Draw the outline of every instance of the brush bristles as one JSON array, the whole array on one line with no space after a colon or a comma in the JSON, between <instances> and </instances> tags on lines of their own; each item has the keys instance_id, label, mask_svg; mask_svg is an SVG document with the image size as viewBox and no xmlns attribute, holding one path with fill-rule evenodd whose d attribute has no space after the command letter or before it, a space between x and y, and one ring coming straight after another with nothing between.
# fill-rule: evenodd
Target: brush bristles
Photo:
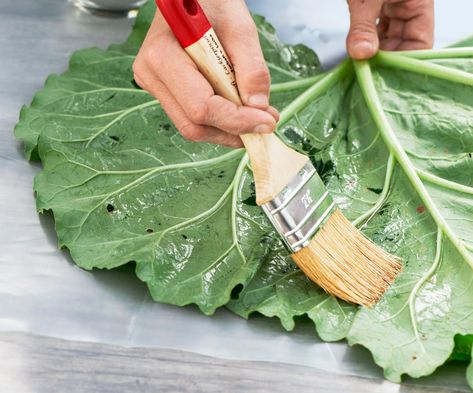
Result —
<instances>
[{"instance_id":1,"label":"brush bristles","mask_svg":"<svg viewBox=\"0 0 473 393\"><path fill-rule=\"evenodd\" d=\"M371 307L378 301L393 282L397 275L402 270L398 259L381 249L370 241L348 221L340 210L336 209L328 220L311 241L310 245L292 255L295 262L307 276L321 287L328 293L348 302Z\"/></svg>"}]
</instances>

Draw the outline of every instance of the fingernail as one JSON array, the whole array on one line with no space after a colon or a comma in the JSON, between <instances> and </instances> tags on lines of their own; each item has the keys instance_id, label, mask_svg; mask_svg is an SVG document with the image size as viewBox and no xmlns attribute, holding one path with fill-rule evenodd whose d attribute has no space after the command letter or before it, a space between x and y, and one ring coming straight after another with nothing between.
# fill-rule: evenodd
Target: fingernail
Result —
<instances>
[{"instance_id":1,"label":"fingernail","mask_svg":"<svg viewBox=\"0 0 473 393\"><path fill-rule=\"evenodd\" d=\"M272 133L273 130L272 127L266 124L261 124L257 126L256 126L254 130L255 133L259 133L264 134Z\"/></svg>"},{"instance_id":2,"label":"fingernail","mask_svg":"<svg viewBox=\"0 0 473 393\"><path fill-rule=\"evenodd\" d=\"M263 94L255 94L257 95L250 96L248 100L248 104L261 107L265 107L269 106L269 101L267 95Z\"/></svg>"},{"instance_id":3,"label":"fingernail","mask_svg":"<svg viewBox=\"0 0 473 393\"><path fill-rule=\"evenodd\" d=\"M376 47L375 46L372 42L368 41L359 41L355 43L354 43L352 48L352 52L355 53L357 58L360 58L369 57L373 56L376 51Z\"/></svg>"}]
</instances>

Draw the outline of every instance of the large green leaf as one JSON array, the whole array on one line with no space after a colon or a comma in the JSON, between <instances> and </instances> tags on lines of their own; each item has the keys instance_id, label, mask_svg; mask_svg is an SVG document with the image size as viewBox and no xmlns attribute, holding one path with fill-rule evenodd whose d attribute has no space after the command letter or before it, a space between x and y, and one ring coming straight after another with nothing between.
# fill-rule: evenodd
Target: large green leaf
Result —
<instances>
[{"instance_id":1,"label":"large green leaf","mask_svg":"<svg viewBox=\"0 0 473 393\"><path fill-rule=\"evenodd\" d=\"M150 2L140 15L129 41L106 50L92 49L76 52L65 75L50 77L30 106L23 109L15 134L24 141L28 155L38 154L45 168L35 180L38 211L52 210L61 247L67 247L78 265L85 268L112 268L134 261L138 276L147 283L154 300L180 305L195 303L208 315L224 304L244 318L255 312L278 317L286 329L293 329L295 317L306 315L313 320L320 336L327 340L348 339L350 343L368 347L388 378L399 382L402 373L417 377L431 373L451 356L457 336L457 360L471 349L471 337L460 337L473 333L473 171L473 128L470 112L472 107L473 49L459 49L380 55L368 64L346 61L330 72L321 74L315 54L303 46L290 47L279 42L273 30L262 18L256 17L263 48L273 78L272 101L283 112L279 135L294 148L309 155L345 214L379 245L403 258L404 270L383 299L373 309L357 308L329 297L298 270L255 202L254 186L244 151L187 142L175 130L156 101L133 83L131 65L151 20L155 8Z\"/></svg>"}]
</instances>

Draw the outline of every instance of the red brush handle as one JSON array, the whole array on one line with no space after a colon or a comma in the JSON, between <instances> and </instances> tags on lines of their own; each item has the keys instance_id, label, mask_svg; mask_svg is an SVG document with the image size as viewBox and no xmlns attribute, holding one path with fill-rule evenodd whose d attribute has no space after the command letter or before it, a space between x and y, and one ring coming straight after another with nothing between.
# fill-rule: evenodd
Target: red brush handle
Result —
<instances>
[{"instance_id":1,"label":"red brush handle","mask_svg":"<svg viewBox=\"0 0 473 393\"><path fill-rule=\"evenodd\" d=\"M156 3L163 16L178 40L185 49L198 41L211 29L211 25L200 5L196 0L156 0Z\"/></svg>"}]
</instances>

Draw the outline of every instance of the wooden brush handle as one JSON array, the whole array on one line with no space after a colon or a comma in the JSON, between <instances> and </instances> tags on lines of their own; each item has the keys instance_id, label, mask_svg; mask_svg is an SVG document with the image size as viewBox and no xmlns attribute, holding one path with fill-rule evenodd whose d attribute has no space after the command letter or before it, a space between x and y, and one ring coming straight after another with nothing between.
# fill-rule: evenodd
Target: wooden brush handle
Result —
<instances>
[{"instance_id":1,"label":"wooden brush handle","mask_svg":"<svg viewBox=\"0 0 473 393\"><path fill-rule=\"evenodd\" d=\"M273 134L246 134L241 137L250 158L255 181L256 195L258 205L264 204L275 198L279 193L308 161L307 157L291 149ZM233 69L228 57L212 27L201 39L192 45L185 48L186 51L212 86L217 94L222 96L238 105L242 105Z\"/></svg>"}]
</instances>

